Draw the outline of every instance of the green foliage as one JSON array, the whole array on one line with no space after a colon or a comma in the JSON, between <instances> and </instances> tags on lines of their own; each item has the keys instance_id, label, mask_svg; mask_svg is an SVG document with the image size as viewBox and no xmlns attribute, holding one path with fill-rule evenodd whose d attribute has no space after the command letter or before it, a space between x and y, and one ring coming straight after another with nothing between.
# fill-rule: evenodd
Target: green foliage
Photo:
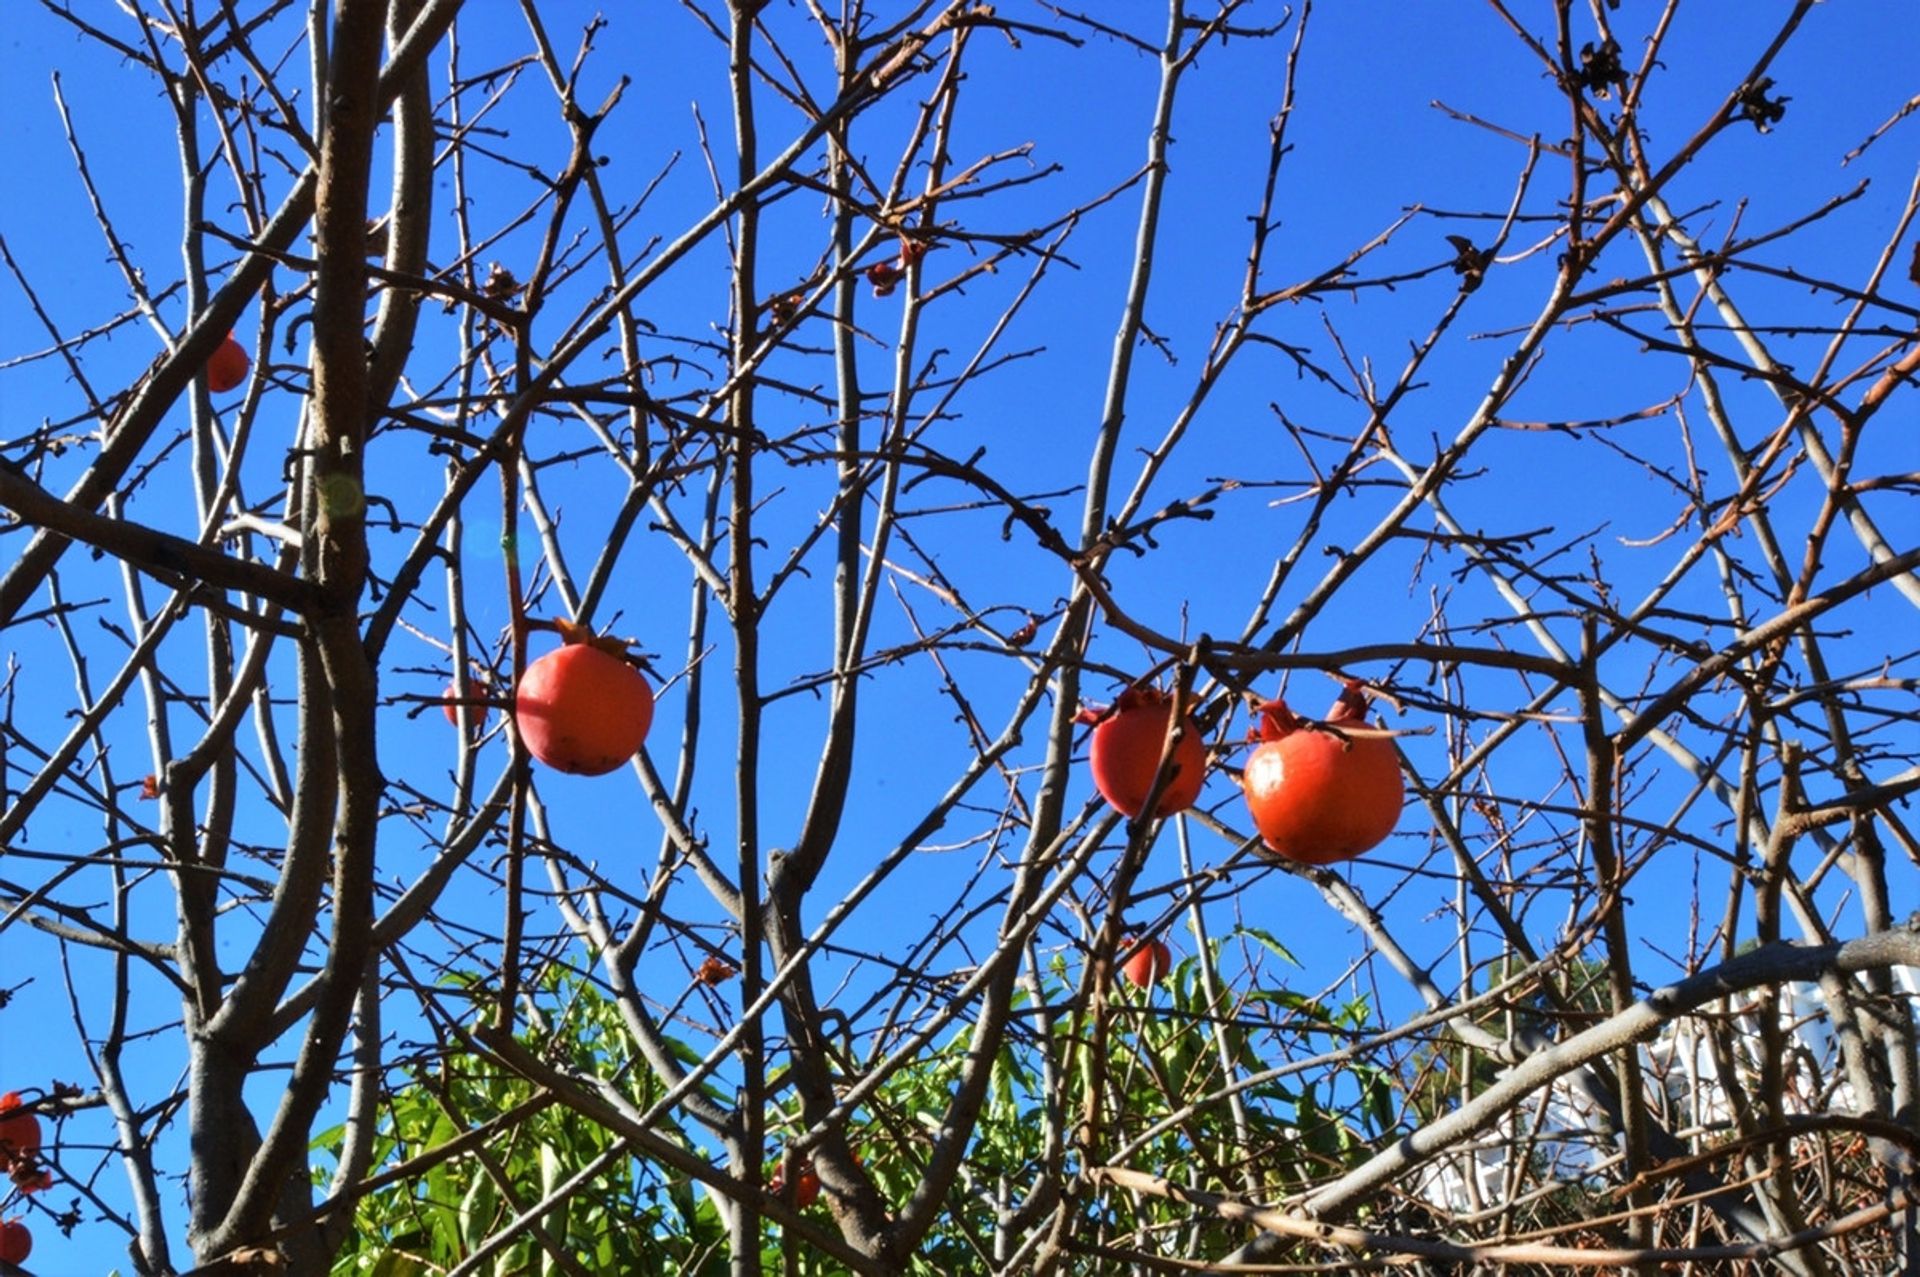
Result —
<instances>
[{"instance_id":1,"label":"green foliage","mask_svg":"<svg viewBox=\"0 0 1920 1277\"><path fill-rule=\"evenodd\" d=\"M1063 1182L1086 1168L1070 1148L1051 1169L1038 1136L1050 1101L1073 1123L1096 1085L1105 1122L1102 1144L1119 1162L1175 1180L1244 1183L1266 1195L1295 1191L1351 1164L1393 1126L1392 1078L1358 1063L1340 1081L1264 1078L1298 1049L1314 1052L1368 1028L1372 1013L1364 998L1336 1006L1252 979L1228 980L1219 968L1235 941L1286 964L1293 958L1273 937L1247 929L1181 961L1151 990L1114 986L1108 1067L1095 1078L1066 1067L1086 1020L1075 1013L1078 971L1056 962L1039 985L1020 994L1012 1032L995 1058L987 1094L960 1175L908 1271L929 1275L980 1270L990 1262L997 1223L1014 1193L1048 1174ZM356 1203L354 1233L333 1269L336 1276L409 1277L445 1271L488 1249L480 1271L494 1274L562 1272L547 1251L559 1248L592 1273L722 1272L725 1229L708 1190L651 1161L619 1154L615 1134L558 1103L540 1104L532 1085L471 1050L452 1049L431 1068L410 1070L391 1090L378 1135L375 1171L433 1155L487 1122L500 1128L488 1138ZM930 1141L922 1116L943 1111L961 1078L969 1036L960 1033L891 1076L862 1111L850 1141L882 1196L898 1205L924 1181ZM541 1027L522 1036L526 1045L580 1073L620 1082L637 1106L652 1098L651 1074L621 1067L629 1047L616 1007L589 982L556 969L545 978L534 1002ZM1213 1219L1195 1223L1191 1212L1157 1197L1110 1193L1086 1197L1085 1222L1103 1233L1183 1227L1196 1254L1218 1254L1237 1245L1245 1229ZM774 1224L763 1233L762 1267L802 1277L841 1269ZM532 1226L522 1215L590 1167L598 1168ZM800 1130L797 1114L775 1110L768 1119L774 1142ZM807 1214L833 1230L825 1193ZM342 1132L336 1127L315 1144L337 1155Z\"/></svg>"},{"instance_id":2,"label":"green foliage","mask_svg":"<svg viewBox=\"0 0 1920 1277\"><path fill-rule=\"evenodd\" d=\"M561 1272L548 1250L562 1250L590 1271L603 1273L700 1272L724 1235L715 1205L683 1176L619 1152L619 1137L582 1114L539 1099L532 1084L472 1051L454 1049L429 1068L412 1068L389 1089L376 1140L374 1172L429 1158L489 1122L497 1127L483 1141L356 1202L353 1235L331 1269L336 1276L405 1277L447 1271L504 1235L481 1271L496 1274ZM539 1004L556 1009L544 1028L522 1035L525 1044L584 1073L623 1082L633 1103L645 1105L658 1088L649 1072L622 1069L624 1033L615 1007L588 982L556 971L544 982ZM531 1225L516 1222L528 1208L561 1190L590 1167L598 1169ZM338 1127L320 1134L314 1145L337 1159L343 1133Z\"/></svg>"}]
</instances>

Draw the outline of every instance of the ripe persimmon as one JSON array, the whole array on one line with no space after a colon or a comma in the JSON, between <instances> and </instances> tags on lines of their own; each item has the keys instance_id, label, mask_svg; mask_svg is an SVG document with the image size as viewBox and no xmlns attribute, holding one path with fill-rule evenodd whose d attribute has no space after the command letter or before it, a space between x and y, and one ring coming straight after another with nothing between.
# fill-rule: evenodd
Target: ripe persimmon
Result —
<instances>
[{"instance_id":1,"label":"ripe persimmon","mask_svg":"<svg viewBox=\"0 0 1920 1277\"><path fill-rule=\"evenodd\" d=\"M549 766L576 775L602 775L617 769L637 752L648 733L654 712L654 695L646 679L631 664L590 641L570 642L527 666L516 694L514 714L518 729L533 756Z\"/></svg>"},{"instance_id":2,"label":"ripe persimmon","mask_svg":"<svg viewBox=\"0 0 1920 1277\"><path fill-rule=\"evenodd\" d=\"M1141 988L1149 988L1165 976L1171 967L1171 953L1168 946L1157 936L1139 943L1122 965L1122 974L1134 985ZM1135 938L1129 937L1120 942L1122 953L1136 944Z\"/></svg>"},{"instance_id":3,"label":"ripe persimmon","mask_svg":"<svg viewBox=\"0 0 1920 1277\"><path fill-rule=\"evenodd\" d=\"M1260 706L1259 745L1247 761L1242 784L1253 820L1266 846L1286 859L1320 866L1357 857L1377 845L1393 830L1403 805L1404 789L1396 752L1386 735L1342 733L1340 728L1367 730L1366 699L1357 682L1348 683L1322 726L1305 723L1290 712L1281 700Z\"/></svg>"},{"instance_id":4,"label":"ripe persimmon","mask_svg":"<svg viewBox=\"0 0 1920 1277\"><path fill-rule=\"evenodd\" d=\"M796 1157L792 1202L798 1209L807 1209L817 1200L821 1189L821 1183L809 1157ZM783 1168L777 1164L768 1181L768 1191L777 1197L783 1197L786 1192Z\"/></svg>"},{"instance_id":5,"label":"ripe persimmon","mask_svg":"<svg viewBox=\"0 0 1920 1277\"><path fill-rule=\"evenodd\" d=\"M233 390L245 381L250 365L250 359L241 344L229 333L207 362L205 368L208 389L215 393L223 393Z\"/></svg>"},{"instance_id":6,"label":"ripe persimmon","mask_svg":"<svg viewBox=\"0 0 1920 1277\"><path fill-rule=\"evenodd\" d=\"M1088 757L1095 786L1111 805L1132 819L1142 813L1156 777L1175 708L1172 698L1155 687L1144 686L1127 689L1107 712L1090 707L1080 711L1077 721L1095 724ZM1189 715L1183 719L1181 737L1174 749L1169 772L1153 812L1156 817L1165 817L1190 807L1200 794L1208 757L1198 727Z\"/></svg>"},{"instance_id":7,"label":"ripe persimmon","mask_svg":"<svg viewBox=\"0 0 1920 1277\"><path fill-rule=\"evenodd\" d=\"M10 1264L23 1264L31 1254L33 1242L31 1233L26 1224L18 1220L7 1220L0 1223L0 1260Z\"/></svg>"},{"instance_id":8,"label":"ripe persimmon","mask_svg":"<svg viewBox=\"0 0 1920 1277\"><path fill-rule=\"evenodd\" d=\"M22 1102L18 1092L8 1092L0 1096L0 1172L6 1172L16 1160L30 1165L42 1145L42 1129L38 1117L30 1112L20 1112Z\"/></svg>"},{"instance_id":9,"label":"ripe persimmon","mask_svg":"<svg viewBox=\"0 0 1920 1277\"><path fill-rule=\"evenodd\" d=\"M477 733L485 726L488 710L485 705L467 704L463 706L460 702L471 702L485 695L485 688L471 676L464 676L456 682L449 682L443 694L442 703L444 717L452 725L458 726L463 707L471 716L472 730Z\"/></svg>"}]
</instances>

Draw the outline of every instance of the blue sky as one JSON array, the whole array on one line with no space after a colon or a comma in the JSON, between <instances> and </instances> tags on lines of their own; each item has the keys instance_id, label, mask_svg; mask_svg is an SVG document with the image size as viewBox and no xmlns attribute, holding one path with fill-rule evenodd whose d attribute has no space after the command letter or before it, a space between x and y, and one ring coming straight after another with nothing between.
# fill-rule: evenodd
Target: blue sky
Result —
<instances>
[{"instance_id":1,"label":"blue sky","mask_svg":"<svg viewBox=\"0 0 1920 1277\"><path fill-rule=\"evenodd\" d=\"M1565 104L1488 6L1354 0L1313 10L1266 273L1275 288L1317 273L1418 205L1439 213L1505 208L1522 166L1521 145L1448 116L1437 104L1552 143L1567 130ZM0 155L14 183L0 206L0 236L63 332L101 321L127 304L73 169L48 78L57 69L93 174L130 249L156 284L178 274L179 196L172 123L152 84L35 4L15 3L0 48ZM1667 193L1701 243L1782 226L1869 176L1866 194L1761 258L1809 275L1861 280L1903 208L1917 153L1911 123L1843 171L1839 161L1915 92L1903 60L1882 53L1912 17L1900 1L1819 5L1773 73L1789 111L1771 134L1735 127ZM1317 387L1276 351L1254 351L1237 363L1157 485L1148 509L1236 478L1212 522L1171 524L1154 554L1113 564L1113 588L1158 630L1234 634L1299 520L1268 481L1300 479L1299 454L1273 412L1330 432L1356 429L1354 401ZM1175 115L1166 226L1148 317L1172 357L1140 351L1125 447L1148 448L1187 396L1214 330L1235 304L1289 38L1233 41L1204 55ZM1088 215L996 349L1027 353L963 400L937 435L954 456L985 446L992 466L1035 493L1079 485L1103 390L1138 200L1130 193ZM1058 177L952 212L974 231L1017 232L1127 180L1139 163L1156 67L1137 51L1096 35L1078 53L1033 36L1017 50L984 35L952 150L961 159L1033 144L1006 172L1061 164ZM596 103L622 73L635 77L600 140L614 197L631 200L664 172L643 221L668 238L711 199L692 105L725 155L724 51L678 6L614 3L580 97ZM1623 597L1634 600L1670 566L1673 547L1634 548L1675 521L1681 500L1646 470L1557 433L1510 432L1479 450L1488 473L1451 489L1454 512L1470 527L1509 533L1552 527L1546 543L1592 534L1591 550ZM916 668L880 683L859 761L863 824L836 853L818 897L834 901L887 851L970 747L930 670ZM1530 319L1555 268L1551 247L1496 269L1394 425L1400 446L1420 457L1467 419L1510 345L1496 335ZM1636 412L1689 390L1680 364L1644 357L1631 339L1589 324L1562 331L1503 415L1523 420L1593 419ZM1642 117L1656 154L1680 145L1750 63L1780 4L1683 6ZM1436 571L1413 583L1416 548L1384 554L1313 627L1311 647L1412 640L1444 590L1458 620L1498 619L1500 638L1533 651L1480 580ZM1296 307L1271 327L1334 367L1333 333L1389 380L1454 291L1446 273L1384 294ZM84 1079L54 949L17 925L0 935L6 986L32 975L1 1023L0 1077ZM927 541L976 605L1049 612L1065 586L1056 564L1018 539L1001 545L994 511L927 523ZM632 784L542 776L564 843L635 863L623 885L638 888L658 837ZM1248 922L1280 932L1306 969L1286 976L1316 990L1355 960L1360 938L1298 882L1268 874L1233 905ZM628 558L606 611L671 673L681 668L687 572L658 540ZM874 897L863 935L910 937L973 876L981 847L923 854ZM1395 916L1415 938L1455 891L1445 858L1432 858L1423 815L1411 809L1398 838L1353 871L1356 884L1388 893L1410 865L1434 871L1395 896ZM774 844L790 836L811 784L824 708L802 693L775 713L780 753L763 780ZM664 331L708 335L725 317L725 262L716 240L648 292L640 309ZM47 736L75 696L57 635L42 627L8 634L28 674L14 684L19 720ZM814 269L821 236L820 201L793 195L770 213L760 276L768 294ZM1675 850L1636 894L1636 928L1667 955L1684 953L1694 866ZM769 687L825 668L828 636L820 593L795 589L764 662ZM54 360L0 365L8 440L82 404ZM382 727L389 773L440 786L448 765L443 722L397 708ZM957 367L1026 277L1017 266L969 285L966 303L928 321ZM519 56L525 37L505 0L474 0L460 37L466 74ZM1420 216L1368 265L1369 273L1416 270L1447 259L1446 233L1483 236L1486 223ZM579 564L602 537L611 486L585 470L552 479ZM159 351L153 333L137 322L85 352L88 378L108 392L129 384ZM379 460L378 490L409 509L440 488L440 465L415 442L394 438ZM1830 323L1837 311L1792 283L1747 273L1736 279L1756 321ZM111 1228L87 1224L70 1242L39 1228L41 1272L102 1272L124 1253ZM557 157L551 100L530 73L496 118L523 152ZM431 696L447 681L432 635L396 641L385 689ZM1849 670L1912 647L1890 601L1834 649ZM709 722L701 827L727 845L725 708ZM490 641L504 618L480 511L469 530L475 629ZM1535 796L1560 767L1539 745L1500 754L1488 783L1497 793ZM0 282L0 362L45 347L44 336L12 278ZM817 517L818 468L795 472L761 527L775 538ZM1862 472L1916 470L1912 423L1883 422L1858 459ZM1334 508L1320 540L1337 547L1366 532L1389 497L1366 490ZM405 881L426 861L428 833L397 823L382 850L382 881ZM34 819L32 845L93 846L98 821L72 809ZM135 499L137 518L190 533L191 505L167 499L177 466ZM491 216L534 197L527 175L481 165L476 183ZM149 771L138 711L110 724L120 784ZM883 377L898 311L875 301L863 372ZM77 1152L65 1167L124 1203L124 1176L110 1160ZM499 900L478 881L463 884L450 909L478 927L498 917ZM882 173L906 103L876 114L863 134ZM1726 379L1743 422L1778 418L1765 387ZM1782 527L1801 528L1821 495L1802 482L1775 497ZM1527 209L1547 213L1566 188L1563 163L1543 160ZM1093 659L1131 671L1144 659L1127 639L1103 632ZM794 430L817 422L804 401L769 399L763 419ZM1630 692L1648 677L1644 654L1627 648L1607 674ZM774 151L798 118L764 93L761 118ZM164 1036L144 1049L159 1092L179 1065ZM1668 812L1686 783L1660 767L1644 801ZM593 5L546 8L563 49ZM1704 570L1677 598L1707 611L1718 606L1716 581ZM1445 732L1406 742L1415 764L1438 769ZM446 321L430 315L421 364L452 348ZM1239 797L1217 777L1202 800L1240 823ZM1914 533L1910 504L1876 503L1889 534ZM1170 837L1157 850L1143 887L1177 877ZM1302 674L1300 708L1318 713L1332 685ZM954 667L993 681L1006 667L962 652ZM290 428L293 400L282 395L255 428ZM82 450L49 469L48 486L62 489L86 458ZM1836 577L1865 563L1842 537L1828 566ZM915 497L929 507L966 496L956 485L930 484ZM1158 35L1152 7L1127 0L1133 30ZM1489 677L1473 686L1509 709L1520 695ZM489 252L509 262L531 251L524 231ZM1780 342L1810 367L1823 336ZM1651 450L1666 416L1622 433ZM85 580L101 596L115 595L117 578L103 565ZM965 249L932 254L930 271L957 273ZM79 1118L67 1138L97 1144L106 1127ZM1688 818L1705 837L1725 833L1718 811ZM791 31L804 10L776 4L768 21ZM1436 919L1425 959L1439 959L1451 929ZM147 925L167 937L169 912L155 893ZM132 38L116 7L97 3L96 19ZM1544 907L1528 924L1549 938L1562 920ZM1056 501L1057 523L1074 526L1078 494ZM957 843L992 824L983 814L949 832ZM254 498L270 495L272 467L265 448ZM910 637L890 611L879 645ZM1628 247L1600 275L1640 268ZM1230 848L1203 836L1202 857L1218 863ZM1115 489L1130 488L1137 459L1126 457ZM1725 462L1703 453L1703 468L1724 483ZM661 724L685 708L667 688ZM949 619L908 589L924 619ZM581 444L555 424L552 449ZM1566 570L1588 566L1584 541Z\"/></svg>"}]
</instances>

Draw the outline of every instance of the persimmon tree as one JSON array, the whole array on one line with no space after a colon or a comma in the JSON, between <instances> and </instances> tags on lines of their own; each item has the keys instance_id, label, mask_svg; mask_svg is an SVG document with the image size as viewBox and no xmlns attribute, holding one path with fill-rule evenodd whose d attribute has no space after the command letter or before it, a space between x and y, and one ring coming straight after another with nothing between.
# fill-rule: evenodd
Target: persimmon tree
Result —
<instances>
[{"instance_id":1,"label":"persimmon tree","mask_svg":"<svg viewBox=\"0 0 1920 1277\"><path fill-rule=\"evenodd\" d=\"M6 236L4 508L4 1086L45 1126L4 1208L74 1246L123 1248L133 1272L1052 1272L1260 1265L1638 1267L1745 1260L1812 1275L1910 1261L1920 1079L1906 969L1920 964L1908 798L1920 784L1913 374L1920 363L1913 106L1855 63L1871 5L1617 6L1378 7L718 0L592 10L556 0L123 0L115 9L39 4L69 52L20 128L42 143L16 178L80 211ZM1324 866L1266 849L1237 786L1263 701L1317 716L1340 694L1333 740L1394 749L1408 804L1384 843ZM657 699L645 745L611 775L569 776L532 761L511 714L521 673L564 640L593 640L641 670ZM1176 705L1136 819L1103 802L1085 766L1088 731L1128 692ZM1170 941L1173 970L1142 989L1121 964Z\"/></svg>"}]
</instances>

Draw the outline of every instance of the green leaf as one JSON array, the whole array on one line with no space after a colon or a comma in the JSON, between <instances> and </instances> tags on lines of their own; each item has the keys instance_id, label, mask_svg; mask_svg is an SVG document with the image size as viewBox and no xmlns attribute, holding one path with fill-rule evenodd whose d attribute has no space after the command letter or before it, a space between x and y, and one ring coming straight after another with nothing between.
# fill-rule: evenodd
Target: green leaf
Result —
<instances>
[{"instance_id":1,"label":"green leaf","mask_svg":"<svg viewBox=\"0 0 1920 1277\"><path fill-rule=\"evenodd\" d=\"M469 1248L476 1248L484 1242L491 1232L498 1210L498 1196L490 1177L483 1173L477 1173L462 1202L459 1214L460 1237Z\"/></svg>"},{"instance_id":2,"label":"green leaf","mask_svg":"<svg viewBox=\"0 0 1920 1277\"><path fill-rule=\"evenodd\" d=\"M1235 934L1250 937L1283 961L1292 966L1299 967L1300 963L1285 946L1269 933L1259 929L1242 925L1236 929Z\"/></svg>"},{"instance_id":3,"label":"green leaf","mask_svg":"<svg viewBox=\"0 0 1920 1277\"><path fill-rule=\"evenodd\" d=\"M379 1255L369 1271L369 1277L424 1277L430 1271L425 1264L413 1256L399 1251L389 1250Z\"/></svg>"}]
</instances>

